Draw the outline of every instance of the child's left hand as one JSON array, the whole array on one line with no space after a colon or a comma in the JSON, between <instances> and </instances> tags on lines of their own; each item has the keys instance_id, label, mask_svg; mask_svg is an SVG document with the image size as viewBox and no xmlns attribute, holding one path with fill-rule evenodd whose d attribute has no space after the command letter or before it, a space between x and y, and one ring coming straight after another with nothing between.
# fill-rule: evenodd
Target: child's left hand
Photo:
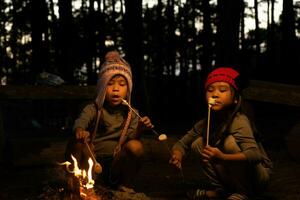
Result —
<instances>
[{"instance_id":1,"label":"child's left hand","mask_svg":"<svg viewBox=\"0 0 300 200\"><path fill-rule=\"evenodd\" d=\"M139 120L139 122L138 126L143 129L151 129L155 126L153 126L150 119L148 118L150 117L145 116L143 117Z\"/></svg>"},{"instance_id":2,"label":"child's left hand","mask_svg":"<svg viewBox=\"0 0 300 200\"><path fill-rule=\"evenodd\" d=\"M203 162L207 162L206 163L210 161L217 162L222 162L224 157L224 153L217 148L216 147L206 146L203 150L202 154L201 152L203 158Z\"/></svg>"}]
</instances>

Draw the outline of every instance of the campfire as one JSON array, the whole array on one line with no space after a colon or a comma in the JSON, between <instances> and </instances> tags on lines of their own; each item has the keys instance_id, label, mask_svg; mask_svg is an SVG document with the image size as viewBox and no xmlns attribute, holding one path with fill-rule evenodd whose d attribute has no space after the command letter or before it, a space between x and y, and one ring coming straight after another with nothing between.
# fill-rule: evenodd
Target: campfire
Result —
<instances>
[{"instance_id":1,"label":"campfire","mask_svg":"<svg viewBox=\"0 0 300 200\"><path fill-rule=\"evenodd\" d=\"M94 186L95 182L93 179L93 167L94 163L91 157L88 160L89 166L88 171L81 169L78 167L78 163L76 159L72 154L71 156L73 163L73 167L71 167L72 165L69 161L64 162L58 164L66 166L66 169L68 173L73 174L72 181L71 185L69 182L68 186L70 190L70 191L74 191L74 194L69 194L75 196L79 193L80 199L87 200L101 200L101 197L96 195L94 191ZM72 182L74 181L75 183Z\"/></svg>"}]
</instances>

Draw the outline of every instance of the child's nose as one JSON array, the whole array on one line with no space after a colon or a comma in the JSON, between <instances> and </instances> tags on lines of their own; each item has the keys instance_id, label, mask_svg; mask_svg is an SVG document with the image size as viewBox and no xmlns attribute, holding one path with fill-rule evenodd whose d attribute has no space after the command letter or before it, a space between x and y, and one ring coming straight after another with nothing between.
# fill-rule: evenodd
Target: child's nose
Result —
<instances>
[{"instance_id":1,"label":"child's nose","mask_svg":"<svg viewBox=\"0 0 300 200\"><path fill-rule=\"evenodd\" d=\"M113 85L113 90L116 91L120 90L119 89L118 85L116 84Z\"/></svg>"},{"instance_id":2,"label":"child's nose","mask_svg":"<svg viewBox=\"0 0 300 200\"><path fill-rule=\"evenodd\" d=\"M218 91L214 90L216 91L213 91L212 96L212 98L218 98L219 94Z\"/></svg>"}]
</instances>

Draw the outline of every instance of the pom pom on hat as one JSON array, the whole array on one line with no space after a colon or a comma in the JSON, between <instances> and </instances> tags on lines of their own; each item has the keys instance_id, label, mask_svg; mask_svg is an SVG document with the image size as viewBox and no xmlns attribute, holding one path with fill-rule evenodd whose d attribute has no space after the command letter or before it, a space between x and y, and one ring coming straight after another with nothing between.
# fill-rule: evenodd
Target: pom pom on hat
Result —
<instances>
[{"instance_id":1,"label":"pom pom on hat","mask_svg":"<svg viewBox=\"0 0 300 200\"><path fill-rule=\"evenodd\" d=\"M213 70L213 71L208 74L205 84L205 90L211 84L215 82L226 82L231 85L231 86L237 90L239 90L238 84L237 81L240 74L239 72L232 68L228 67L220 67Z\"/></svg>"},{"instance_id":2,"label":"pom pom on hat","mask_svg":"<svg viewBox=\"0 0 300 200\"><path fill-rule=\"evenodd\" d=\"M113 61L118 62L120 59L120 54L116 51L112 51L108 52L105 56L105 61L109 61L109 62Z\"/></svg>"}]
</instances>

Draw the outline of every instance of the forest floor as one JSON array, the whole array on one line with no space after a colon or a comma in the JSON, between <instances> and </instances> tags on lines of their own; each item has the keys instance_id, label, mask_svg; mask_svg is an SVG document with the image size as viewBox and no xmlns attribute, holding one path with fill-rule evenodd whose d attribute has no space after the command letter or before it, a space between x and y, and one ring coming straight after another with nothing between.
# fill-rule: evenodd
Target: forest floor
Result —
<instances>
[{"instance_id":1,"label":"forest floor","mask_svg":"<svg viewBox=\"0 0 300 200\"><path fill-rule=\"evenodd\" d=\"M168 164L169 156L168 148L178 139L178 136L169 137L168 143L162 143L150 137L143 139L145 145L146 153L143 165L136 179L135 188L138 193L144 193L149 199L158 200L182 200L186 199L185 192L189 189L205 185L205 179L193 157L188 157L184 160L183 169L183 174L176 170ZM55 157L61 162L62 154L65 145L64 141L52 143L49 147L45 148L37 155L26 156L18 160L18 165L11 167L1 167L0 199L26 199L30 200L39 199L60 199L58 198L45 197L49 192L49 188L53 191L58 191L63 188L62 179L63 179L62 170L56 165L38 163L46 163L50 160L54 161ZM270 184L267 189L266 199L281 200L300 200L300 164L292 159L286 149L273 149L269 154L274 163L274 168ZM53 158L53 153L49 154L49 151L56 152ZM41 161L41 159L47 159L47 161Z\"/></svg>"},{"instance_id":2,"label":"forest floor","mask_svg":"<svg viewBox=\"0 0 300 200\"><path fill-rule=\"evenodd\" d=\"M64 152L66 144L66 138L59 135L57 137L41 135L37 137L12 137L10 144L10 150L5 148L6 159L2 159L0 165L0 200L38 200L45 199L58 200L60 195L53 195L60 192L64 189L64 174L61 167L56 163L64 161ZM258 126L264 135L263 142L266 150L274 165L273 172L270 183L264 196L266 200L300 200L300 147L300 123L299 108L291 107L284 107L280 110L273 105L266 109L266 104L256 105ZM156 139L154 135L145 135L143 138L145 149L145 155L143 165L136 178L135 189L139 194L143 194L150 199L157 200L186 200L185 194L187 190L205 185L206 181L194 157L188 157L184 160L182 173L181 173L168 164L169 156L169 148L184 134L182 130L191 128L187 124L173 124L168 126L171 130L165 132L169 137L167 142L161 142ZM293 134L289 134L292 128L295 124L299 124L292 130ZM274 110L281 115L275 114ZM141 200L144 198L137 198L136 199ZM180 130L176 127L181 126Z\"/></svg>"}]
</instances>

